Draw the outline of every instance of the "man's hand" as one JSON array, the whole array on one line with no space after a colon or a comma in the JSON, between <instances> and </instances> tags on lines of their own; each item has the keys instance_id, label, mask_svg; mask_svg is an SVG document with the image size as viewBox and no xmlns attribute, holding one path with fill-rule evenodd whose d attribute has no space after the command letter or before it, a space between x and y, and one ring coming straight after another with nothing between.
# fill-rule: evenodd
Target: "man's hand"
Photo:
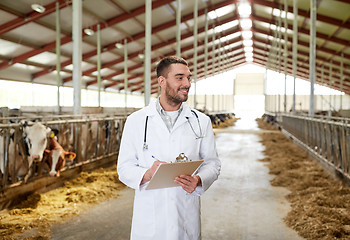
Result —
<instances>
[{"instance_id":1,"label":"man's hand","mask_svg":"<svg viewBox=\"0 0 350 240\"><path fill-rule=\"evenodd\" d=\"M201 185L201 178L197 175L192 176L186 175L180 175L180 176L175 178L174 182L180 185L186 192L191 193L194 191L197 186Z\"/></svg>"},{"instance_id":2,"label":"man's hand","mask_svg":"<svg viewBox=\"0 0 350 240\"><path fill-rule=\"evenodd\" d=\"M158 167L161 163L167 163L163 161L154 161L154 162L150 169L148 169L145 173L141 182L141 184L146 183L144 182L150 181L150 180L153 176Z\"/></svg>"}]
</instances>

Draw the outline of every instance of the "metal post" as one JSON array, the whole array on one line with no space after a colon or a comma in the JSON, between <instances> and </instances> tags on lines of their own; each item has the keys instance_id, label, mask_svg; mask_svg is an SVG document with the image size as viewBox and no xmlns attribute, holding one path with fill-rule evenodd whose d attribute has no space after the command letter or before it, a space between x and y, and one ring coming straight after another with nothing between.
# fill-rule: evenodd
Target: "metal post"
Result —
<instances>
[{"instance_id":1,"label":"metal post","mask_svg":"<svg viewBox=\"0 0 350 240\"><path fill-rule=\"evenodd\" d=\"M145 23L145 45L144 72L144 86L145 104L146 107L149 103L150 101L151 87L151 38L151 33L152 27L151 23L152 13L152 0L146 0L145 17L146 18Z\"/></svg>"},{"instance_id":2,"label":"metal post","mask_svg":"<svg viewBox=\"0 0 350 240\"><path fill-rule=\"evenodd\" d=\"M205 42L204 46L205 52L205 66L204 70L205 72L204 76L206 80L207 77L208 63L208 11L206 7L205 12Z\"/></svg>"},{"instance_id":3,"label":"metal post","mask_svg":"<svg viewBox=\"0 0 350 240\"><path fill-rule=\"evenodd\" d=\"M280 81L281 63L281 30L281 18L282 12L281 5L279 5L280 14L278 20L278 53L278 81ZM281 111L281 104L280 95L280 90L279 88L278 95L278 113L282 112Z\"/></svg>"},{"instance_id":4,"label":"metal post","mask_svg":"<svg viewBox=\"0 0 350 240\"><path fill-rule=\"evenodd\" d=\"M292 110L294 115L296 112L295 108L296 100L296 81L297 61L297 57L298 37L298 20L297 22L298 16L298 0L293 0L293 12L294 16L293 23L293 105Z\"/></svg>"},{"instance_id":5,"label":"metal post","mask_svg":"<svg viewBox=\"0 0 350 240\"><path fill-rule=\"evenodd\" d=\"M341 59L340 74L340 91L342 94L343 90L343 80L344 76L343 75L343 68L344 54L342 51L341 55ZM340 98L340 110L342 110L342 96L343 96L341 93Z\"/></svg>"},{"instance_id":6,"label":"metal post","mask_svg":"<svg viewBox=\"0 0 350 240\"><path fill-rule=\"evenodd\" d=\"M213 22L213 28L212 43L212 75L214 75L215 71L215 25Z\"/></svg>"},{"instance_id":7,"label":"metal post","mask_svg":"<svg viewBox=\"0 0 350 240\"><path fill-rule=\"evenodd\" d=\"M98 107L102 106L101 105L101 43L100 28L100 24L98 24L97 27L97 73L98 91Z\"/></svg>"},{"instance_id":8,"label":"metal post","mask_svg":"<svg viewBox=\"0 0 350 240\"><path fill-rule=\"evenodd\" d=\"M311 0L310 5L310 45L309 62L310 68L309 72L310 84L310 105L309 114L310 116L314 116L314 87L316 75L316 60L315 62L316 56L316 0Z\"/></svg>"},{"instance_id":9,"label":"metal post","mask_svg":"<svg viewBox=\"0 0 350 240\"><path fill-rule=\"evenodd\" d=\"M219 38L218 53L218 59L219 69L219 73L221 73L222 69L221 53L221 31L219 34Z\"/></svg>"},{"instance_id":10,"label":"metal post","mask_svg":"<svg viewBox=\"0 0 350 240\"><path fill-rule=\"evenodd\" d=\"M264 112L266 112L267 107L268 109L267 104L267 96L266 92L267 80L267 69L268 71L267 67L268 67L266 64L264 79L264 90L263 88L264 95Z\"/></svg>"},{"instance_id":11,"label":"metal post","mask_svg":"<svg viewBox=\"0 0 350 240\"><path fill-rule=\"evenodd\" d=\"M214 112L215 106L215 96L213 93L212 98L212 112Z\"/></svg>"},{"instance_id":12,"label":"metal post","mask_svg":"<svg viewBox=\"0 0 350 240\"><path fill-rule=\"evenodd\" d=\"M76 0L72 2L73 16L72 32L73 44L73 79L74 95L74 99L73 114L77 115L81 114L81 94L82 72L81 68L82 56L82 29L82 0Z\"/></svg>"},{"instance_id":13,"label":"metal post","mask_svg":"<svg viewBox=\"0 0 350 240\"><path fill-rule=\"evenodd\" d=\"M285 14L284 23L284 61L284 112L287 112L287 65L288 47L287 43L288 39L288 33L287 35L288 24L287 20L288 6L287 0L284 0L284 10Z\"/></svg>"},{"instance_id":14,"label":"metal post","mask_svg":"<svg viewBox=\"0 0 350 240\"><path fill-rule=\"evenodd\" d=\"M323 87L324 81L324 65L322 65L321 74L321 84ZM321 104L322 110L324 110L323 106L323 102L324 102L322 99Z\"/></svg>"},{"instance_id":15,"label":"metal post","mask_svg":"<svg viewBox=\"0 0 350 240\"><path fill-rule=\"evenodd\" d=\"M198 40L198 4L198 0L195 0L194 9L194 26L193 30L194 42L194 53L193 57L194 67L194 108L198 107L197 106L196 94L197 76L197 56L198 48L197 50Z\"/></svg>"},{"instance_id":16,"label":"metal post","mask_svg":"<svg viewBox=\"0 0 350 240\"><path fill-rule=\"evenodd\" d=\"M330 68L329 83L331 87L333 84L333 60L331 60L330 64ZM331 117L332 103L332 96L330 93L329 106L329 114ZM335 100L334 103L335 105Z\"/></svg>"},{"instance_id":17,"label":"metal post","mask_svg":"<svg viewBox=\"0 0 350 240\"><path fill-rule=\"evenodd\" d=\"M60 50L61 40L60 42L61 36L60 38L61 33L60 26L60 13L59 2L56 2L56 73L57 93L57 114L59 114L61 113L60 102L60 90L61 82L62 82L60 73L61 69L60 64L61 60L60 59L61 54Z\"/></svg>"},{"instance_id":18,"label":"metal post","mask_svg":"<svg viewBox=\"0 0 350 240\"><path fill-rule=\"evenodd\" d=\"M177 0L176 18L176 54L179 58L181 55L181 0Z\"/></svg>"},{"instance_id":19,"label":"metal post","mask_svg":"<svg viewBox=\"0 0 350 240\"><path fill-rule=\"evenodd\" d=\"M125 37L124 42L124 83L125 99L125 113L127 116L127 99L128 83L128 55L127 44L127 40Z\"/></svg>"}]
</instances>

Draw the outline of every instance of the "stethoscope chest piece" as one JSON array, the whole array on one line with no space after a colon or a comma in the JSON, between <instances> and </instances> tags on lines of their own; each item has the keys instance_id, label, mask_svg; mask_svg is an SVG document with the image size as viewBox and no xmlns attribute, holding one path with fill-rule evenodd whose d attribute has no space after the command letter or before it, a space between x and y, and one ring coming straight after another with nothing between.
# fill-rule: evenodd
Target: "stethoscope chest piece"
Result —
<instances>
[{"instance_id":1,"label":"stethoscope chest piece","mask_svg":"<svg viewBox=\"0 0 350 240\"><path fill-rule=\"evenodd\" d=\"M143 145L143 150L147 150L148 148L148 143L147 145L145 141Z\"/></svg>"}]
</instances>

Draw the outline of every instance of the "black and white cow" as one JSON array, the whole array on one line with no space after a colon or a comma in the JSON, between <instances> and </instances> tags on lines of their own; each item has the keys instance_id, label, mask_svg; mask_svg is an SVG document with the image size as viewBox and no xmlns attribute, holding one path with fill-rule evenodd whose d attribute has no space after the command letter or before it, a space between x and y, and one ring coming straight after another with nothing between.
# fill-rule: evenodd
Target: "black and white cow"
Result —
<instances>
[{"instance_id":1,"label":"black and white cow","mask_svg":"<svg viewBox=\"0 0 350 240\"><path fill-rule=\"evenodd\" d=\"M38 162L42 161L44 151L47 146L47 142L48 136L51 131L51 129L38 122L29 122L23 121L18 131L12 131L9 143L8 160L6 164L4 157L0 156L0 169L3 176L7 168L10 177L22 179L24 176L24 180L26 183L28 179L33 173L33 162ZM4 148L4 141L1 147ZM1 154L4 155L4 149Z\"/></svg>"}]
</instances>

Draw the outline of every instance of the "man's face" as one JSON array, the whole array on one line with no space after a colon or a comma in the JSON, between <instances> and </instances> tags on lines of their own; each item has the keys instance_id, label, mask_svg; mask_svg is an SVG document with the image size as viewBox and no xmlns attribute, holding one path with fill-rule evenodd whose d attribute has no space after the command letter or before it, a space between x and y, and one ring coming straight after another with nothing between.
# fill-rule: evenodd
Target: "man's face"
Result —
<instances>
[{"instance_id":1,"label":"man's face","mask_svg":"<svg viewBox=\"0 0 350 240\"><path fill-rule=\"evenodd\" d=\"M177 104L187 101L188 97L188 93L191 86L191 73L189 69L186 65L178 63L170 65L169 70L169 71L166 77L164 77L164 81L160 81L161 88L165 90L165 95L168 101Z\"/></svg>"}]
</instances>

